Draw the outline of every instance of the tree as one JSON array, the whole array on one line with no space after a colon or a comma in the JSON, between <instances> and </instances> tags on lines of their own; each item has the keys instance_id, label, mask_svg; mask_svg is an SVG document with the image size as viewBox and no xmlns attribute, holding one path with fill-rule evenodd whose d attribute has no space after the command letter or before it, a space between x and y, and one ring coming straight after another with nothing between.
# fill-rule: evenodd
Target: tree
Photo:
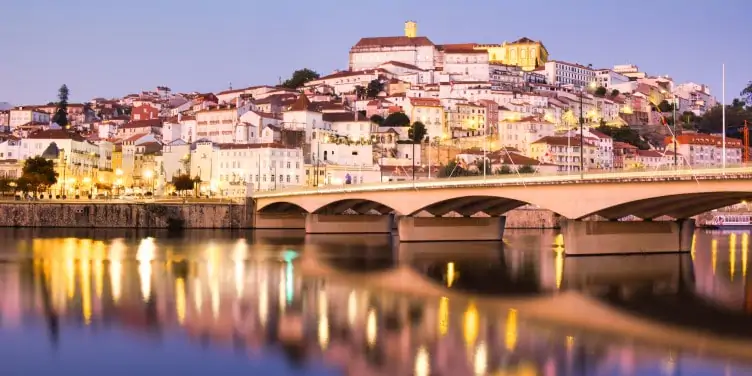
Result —
<instances>
[{"instance_id":1,"label":"tree","mask_svg":"<svg viewBox=\"0 0 752 376\"><path fill-rule=\"evenodd\" d=\"M746 87L742 90L740 94L747 104L748 106L752 106L752 81L749 81Z\"/></svg>"},{"instance_id":2,"label":"tree","mask_svg":"<svg viewBox=\"0 0 752 376\"><path fill-rule=\"evenodd\" d=\"M708 110L697 122L697 129L702 132L709 133L718 133L722 132L723 124L723 108L720 104ZM748 108L734 107L727 105L725 114L727 127L743 125L745 120L749 123L752 123L752 112ZM729 128L729 133L735 133Z\"/></svg>"},{"instance_id":3,"label":"tree","mask_svg":"<svg viewBox=\"0 0 752 376\"><path fill-rule=\"evenodd\" d=\"M380 92L384 90L384 85L382 81L378 79L373 79L375 80L370 81L366 89L366 96L369 98L376 98Z\"/></svg>"},{"instance_id":4,"label":"tree","mask_svg":"<svg viewBox=\"0 0 752 376\"><path fill-rule=\"evenodd\" d=\"M182 193L183 192L190 191L194 189L194 179L190 177L191 176L187 174L184 174L173 177L172 182L175 188L175 190Z\"/></svg>"},{"instance_id":5,"label":"tree","mask_svg":"<svg viewBox=\"0 0 752 376\"><path fill-rule=\"evenodd\" d=\"M408 116L402 112L396 112L390 114L384 120L382 124L383 127L403 127L410 126L410 120Z\"/></svg>"},{"instance_id":6,"label":"tree","mask_svg":"<svg viewBox=\"0 0 752 376\"><path fill-rule=\"evenodd\" d=\"M646 150L650 149L650 145L644 140L640 136L638 132L628 127L617 127L601 126L597 128L598 131L607 135L615 141L627 143L636 146L642 150Z\"/></svg>"},{"instance_id":7,"label":"tree","mask_svg":"<svg viewBox=\"0 0 752 376\"><path fill-rule=\"evenodd\" d=\"M683 129L696 129L699 118L692 112L690 111L684 111L681 115L680 119Z\"/></svg>"},{"instance_id":8,"label":"tree","mask_svg":"<svg viewBox=\"0 0 752 376\"><path fill-rule=\"evenodd\" d=\"M518 173L523 174L532 173L536 172L536 171L532 166L528 165L524 165L517 169Z\"/></svg>"},{"instance_id":9,"label":"tree","mask_svg":"<svg viewBox=\"0 0 752 376\"><path fill-rule=\"evenodd\" d=\"M613 97L617 97L620 93L620 91L616 89L613 89L611 92L611 96Z\"/></svg>"},{"instance_id":10,"label":"tree","mask_svg":"<svg viewBox=\"0 0 752 376\"><path fill-rule=\"evenodd\" d=\"M603 97L606 95L607 91L606 87L600 86L595 90L594 95L598 97Z\"/></svg>"},{"instance_id":11,"label":"tree","mask_svg":"<svg viewBox=\"0 0 752 376\"><path fill-rule=\"evenodd\" d=\"M380 115L376 114L374 114L369 119L371 123L376 124L380 126L384 123L385 119Z\"/></svg>"},{"instance_id":12,"label":"tree","mask_svg":"<svg viewBox=\"0 0 752 376\"><path fill-rule=\"evenodd\" d=\"M494 170L494 174L501 175L511 174L512 173L511 168L507 165L503 165L495 171Z\"/></svg>"},{"instance_id":13,"label":"tree","mask_svg":"<svg viewBox=\"0 0 752 376\"><path fill-rule=\"evenodd\" d=\"M41 157L34 157L26 160L22 171L22 175L17 182L18 186L25 192L39 192L56 183L58 174L54 169L54 162Z\"/></svg>"},{"instance_id":14,"label":"tree","mask_svg":"<svg viewBox=\"0 0 752 376\"><path fill-rule=\"evenodd\" d=\"M7 192L9 192L13 190L13 180L8 178L0 178L0 195L4 195Z\"/></svg>"},{"instance_id":15,"label":"tree","mask_svg":"<svg viewBox=\"0 0 752 376\"><path fill-rule=\"evenodd\" d=\"M69 90L64 83L59 89L57 107L54 115L52 121L62 127L66 127L69 123L67 116L67 111L69 94Z\"/></svg>"},{"instance_id":16,"label":"tree","mask_svg":"<svg viewBox=\"0 0 752 376\"><path fill-rule=\"evenodd\" d=\"M358 100L363 99L366 95L366 90L363 86L359 85L356 85L355 88L355 93Z\"/></svg>"},{"instance_id":17,"label":"tree","mask_svg":"<svg viewBox=\"0 0 752 376\"><path fill-rule=\"evenodd\" d=\"M448 163L440 168L438 172L438 177L442 178L446 178L464 176L471 176L476 174L464 168L459 164L455 161L449 161Z\"/></svg>"},{"instance_id":18,"label":"tree","mask_svg":"<svg viewBox=\"0 0 752 376\"><path fill-rule=\"evenodd\" d=\"M306 83L313 80L320 78L320 75L316 72L307 68L297 70L292 74L291 78L283 82L282 86L288 88L293 89L297 89L301 87Z\"/></svg>"},{"instance_id":19,"label":"tree","mask_svg":"<svg viewBox=\"0 0 752 376\"><path fill-rule=\"evenodd\" d=\"M478 174L482 175L483 174L484 166L485 164L485 171L486 175L491 175L493 174L492 167L490 163L483 163L483 160L477 160L475 163L476 168L478 172Z\"/></svg>"},{"instance_id":20,"label":"tree","mask_svg":"<svg viewBox=\"0 0 752 376\"><path fill-rule=\"evenodd\" d=\"M668 102L667 100L662 100L658 105L657 107L659 111L663 113L672 112L673 110L673 104Z\"/></svg>"},{"instance_id":21,"label":"tree","mask_svg":"<svg viewBox=\"0 0 752 376\"><path fill-rule=\"evenodd\" d=\"M412 125L408 130L408 136L410 140L411 140L413 144L419 144L424 141L427 133L427 129L423 123L419 121L415 121Z\"/></svg>"}]
</instances>

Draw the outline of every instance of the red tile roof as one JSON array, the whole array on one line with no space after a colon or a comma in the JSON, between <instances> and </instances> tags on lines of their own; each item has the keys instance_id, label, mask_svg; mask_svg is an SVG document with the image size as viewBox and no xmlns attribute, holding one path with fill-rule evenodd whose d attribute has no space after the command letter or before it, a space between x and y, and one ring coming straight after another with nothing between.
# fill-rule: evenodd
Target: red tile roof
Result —
<instances>
[{"instance_id":1,"label":"red tile roof","mask_svg":"<svg viewBox=\"0 0 752 376\"><path fill-rule=\"evenodd\" d=\"M362 38L353 46L352 50L380 47L390 47L435 46L427 37L418 37L412 38L405 36L394 36L392 37L372 37Z\"/></svg>"},{"instance_id":2,"label":"red tile roof","mask_svg":"<svg viewBox=\"0 0 752 376\"><path fill-rule=\"evenodd\" d=\"M132 129L136 128L155 127L162 127L163 123L162 119L149 119L147 120L138 120L132 121L121 126L120 129Z\"/></svg>"}]
</instances>

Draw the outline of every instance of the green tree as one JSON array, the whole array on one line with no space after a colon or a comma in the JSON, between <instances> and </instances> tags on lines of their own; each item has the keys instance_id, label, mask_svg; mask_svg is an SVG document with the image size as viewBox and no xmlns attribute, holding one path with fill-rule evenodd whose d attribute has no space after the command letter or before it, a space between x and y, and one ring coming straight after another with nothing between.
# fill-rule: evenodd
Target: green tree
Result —
<instances>
[{"instance_id":1,"label":"green tree","mask_svg":"<svg viewBox=\"0 0 752 376\"><path fill-rule=\"evenodd\" d=\"M692 130L697 128L697 124L699 119L693 112L689 111L684 111L681 115L680 119L682 126L683 129L692 129Z\"/></svg>"},{"instance_id":2,"label":"green tree","mask_svg":"<svg viewBox=\"0 0 752 376\"><path fill-rule=\"evenodd\" d=\"M450 161L445 165L444 165L439 169L438 173L438 177L443 178L457 177L466 176L472 176L478 174L463 167L455 161Z\"/></svg>"},{"instance_id":3,"label":"green tree","mask_svg":"<svg viewBox=\"0 0 752 376\"><path fill-rule=\"evenodd\" d=\"M594 95L598 97L603 97L606 95L607 91L606 87L600 86L594 91Z\"/></svg>"},{"instance_id":4,"label":"green tree","mask_svg":"<svg viewBox=\"0 0 752 376\"><path fill-rule=\"evenodd\" d=\"M184 174L173 177L172 181L173 187L174 185L176 191L183 193L187 191L190 191L194 189L194 179L190 177L191 176L187 174Z\"/></svg>"},{"instance_id":5,"label":"green tree","mask_svg":"<svg viewBox=\"0 0 752 376\"><path fill-rule=\"evenodd\" d=\"M387 116L384 120L382 124L383 127L405 127L410 126L410 120L408 116L402 112L394 112Z\"/></svg>"},{"instance_id":6,"label":"green tree","mask_svg":"<svg viewBox=\"0 0 752 376\"><path fill-rule=\"evenodd\" d=\"M499 175L503 175L510 174L512 173L511 168L507 165L502 165L501 167L494 171L494 174Z\"/></svg>"},{"instance_id":7,"label":"green tree","mask_svg":"<svg viewBox=\"0 0 752 376\"><path fill-rule=\"evenodd\" d=\"M742 90L740 94L747 104L748 106L752 106L752 81L749 81L746 87Z\"/></svg>"},{"instance_id":8,"label":"green tree","mask_svg":"<svg viewBox=\"0 0 752 376\"><path fill-rule=\"evenodd\" d=\"M611 96L613 97L617 97L620 93L620 91L616 89L613 89L611 92Z\"/></svg>"},{"instance_id":9,"label":"green tree","mask_svg":"<svg viewBox=\"0 0 752 376\"><path fill-rule=\"evenodd\" d=\"M706 112L697 122L697 129L702 132L711 133L718 133L722 132L723 124L723 108L721 105L717 105ZM752 123L752 112L749 108L735 107L728 105L726 107L725 115L727 128L732 128L735 126L743 125L745 120L749 123Z\"/></svg>"},{"instance_id":10,"label":"green tree","mask_svg":"<svg viewBox=\"0 0 752 376\"><path fill-rule=\"evenodd\" d=\"M57 182L58 173L54 169L54 163L52 160L48 160L40 156L27 159L22 170L22 174L39 174L43 184L52 185Z\"/></svg>"},{"instance_id":11,"label":"green tree","mask_svg":"<svg viewBox=\"0 0 752 376\"><path fill-rule=\"evenodd\" d=\"M475 163L475 166L477 170L479 175L483 175L484 165L482 158L481 160L477 160ZM491 175L493 174L492 167L490 163L485 163L485 171L486 175Z\"/></svg>"},{"instance_id":12,"label":"green tree","mask_svg":"<svg viewBox=\"0 0 752 376\"><path fill-rule=\"evenodd\" d=\"M518 173L523 174L532 173L536 172L536 171L532 166L528 165L524 165L517 169Z\"/></svg>"},{"instance_id":13,"label":"green tree","mask_svg":"<svg viewBox=\"0 0 752 376\"><path fill-rule=\"evenodd\" d=\"M293 89L297 89L301 87L306 83L313 80L320 78L320 75L316 72L307 68L303 68L305 69L296 70L289 79L283 82L282 86L288 88Z\"/></svg>"},{"instance_id":14,"label":"green tree","mask_svg":"<svg viewBox=\"0 0 752 376\"><path fill-rule=\"evenodd\" d=\"M667 101L668 100L663 100L658 104L657 108L659 111L665 113L674 111L673 110L673 104Z\"/></svg>"},{"instance_id":15,"label":"green tree","mask_svg":"<svg viewBox=\"0 0 752 376\"><path fill-rule=\"evenodd\" d=\"M384 90L384 83L379 79L375 79L371 81L370 81L366 89L366 96L369 98L376 98L380 92Z\"/></svg>"},{"instance_id":16,"label":"green tree","mask_svg":"<svg viewBox=\"0 0 752 376\"><path fill-rule=\"evenodd\" d=\"M426 138L427 130L424 124L419 121L415 121L412 125L408 130L408 136L410 140L414 144L419 144L423 142Z\"/></svg>"},{"instance_id":17,"label":"green tree","mask_svg":"<svg viewBox=\"0 0 752 376\"><path fill-rule=\"evenodd\" d=\"M62 127L65 127L69 125L69 122L67 117L67 113L69 94L69 90L67 85L63 84L59 89L58 96L58 100L56 110L54 115L52 121Z\"/></svg>"},{"instance_id":18,"label":"green tree","mask_svg":"<svg viewBox=\"0 0 752 376\"><path fill-rule=\"evenodd\" d=\"M650 149L650 145L644 140L640 136L638 132L628 127L617 127L601 126L597 128L597 130L609 136L615 141L627 143L636 146L642 150L646 150Z\"/></svg>"},{"instance_id":19,"label":"green tree","mask_svg":"<svg viewBox=\"0 0 752 376\"><path fill-rule=\"evenodd\" d=\"M356 85L355 88L355 93L358 100L365 98L366 94L366 90L363 86L359 85Z\"/></svg>"},{"instance_id":20,"label":"green tree","mask_svg":"<svg viewBox=\"0 0 752 376\"><path fill-rule=\"evenodd\" d=\"M380 126L384 123L385 119L380 115L376 114L374 114L369 119L371 123L376 124Z\"/></svg>"},{"instance_id":21,"label":"green tree","mask_svg":"<svg viewBox=\"0 0 752 376\"><path fill-rule=\"evenodd\" d=\"M13 184L11 184L15 181L9 178L0 178L0 195L5 195L6 192L10 192L13 191Z\"/></svg>"}]
</instances>

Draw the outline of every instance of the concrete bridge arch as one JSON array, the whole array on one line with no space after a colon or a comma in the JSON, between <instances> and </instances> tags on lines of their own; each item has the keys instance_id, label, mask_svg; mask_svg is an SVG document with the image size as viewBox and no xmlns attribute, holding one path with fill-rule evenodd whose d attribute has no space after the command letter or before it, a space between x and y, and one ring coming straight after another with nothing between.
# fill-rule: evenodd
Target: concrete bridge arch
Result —
<instances>
[{"instance_id":1,"label":"concrete bridge arch","mask_svg":"<svg viewBox=\"0 0 752 376\"><path fill-rule=\"evenodd\" d=\"M745 180L719 180L715 181L673 181L618 183L595 183L490 187L463 187L354 191L343 190L333 192L294 194L257 198L257 210L261 212L278 212L293 211L322 214L339 214L348 209L363 213L373 210L386 214L393 211L403 215L413 215L424 210L438 216L454 211L467 216L480 212L495 216L523 205L529 204L555 212L569 219L580 219L596 214L613 220L630 215L651 219L666 215L678 218L686 218L709 210L752 198L752 182Z\"/></svg>"}]
</instances>

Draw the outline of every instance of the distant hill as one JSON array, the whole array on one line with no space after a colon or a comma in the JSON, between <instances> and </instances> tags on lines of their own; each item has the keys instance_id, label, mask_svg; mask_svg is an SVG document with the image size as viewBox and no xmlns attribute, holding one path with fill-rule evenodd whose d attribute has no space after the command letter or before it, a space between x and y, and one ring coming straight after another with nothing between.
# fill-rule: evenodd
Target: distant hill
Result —
<instances>
[{"instance_id":1,"label":"distant hill","mask_svg":"<svg viewBox=\"0 0 752 376\"><path fill-rule=\"evenodd\" d=\"M6 102L0 102L0 111L7 110L13 108L13 107L10 103Z\"/></svg>"}]
</instances>

